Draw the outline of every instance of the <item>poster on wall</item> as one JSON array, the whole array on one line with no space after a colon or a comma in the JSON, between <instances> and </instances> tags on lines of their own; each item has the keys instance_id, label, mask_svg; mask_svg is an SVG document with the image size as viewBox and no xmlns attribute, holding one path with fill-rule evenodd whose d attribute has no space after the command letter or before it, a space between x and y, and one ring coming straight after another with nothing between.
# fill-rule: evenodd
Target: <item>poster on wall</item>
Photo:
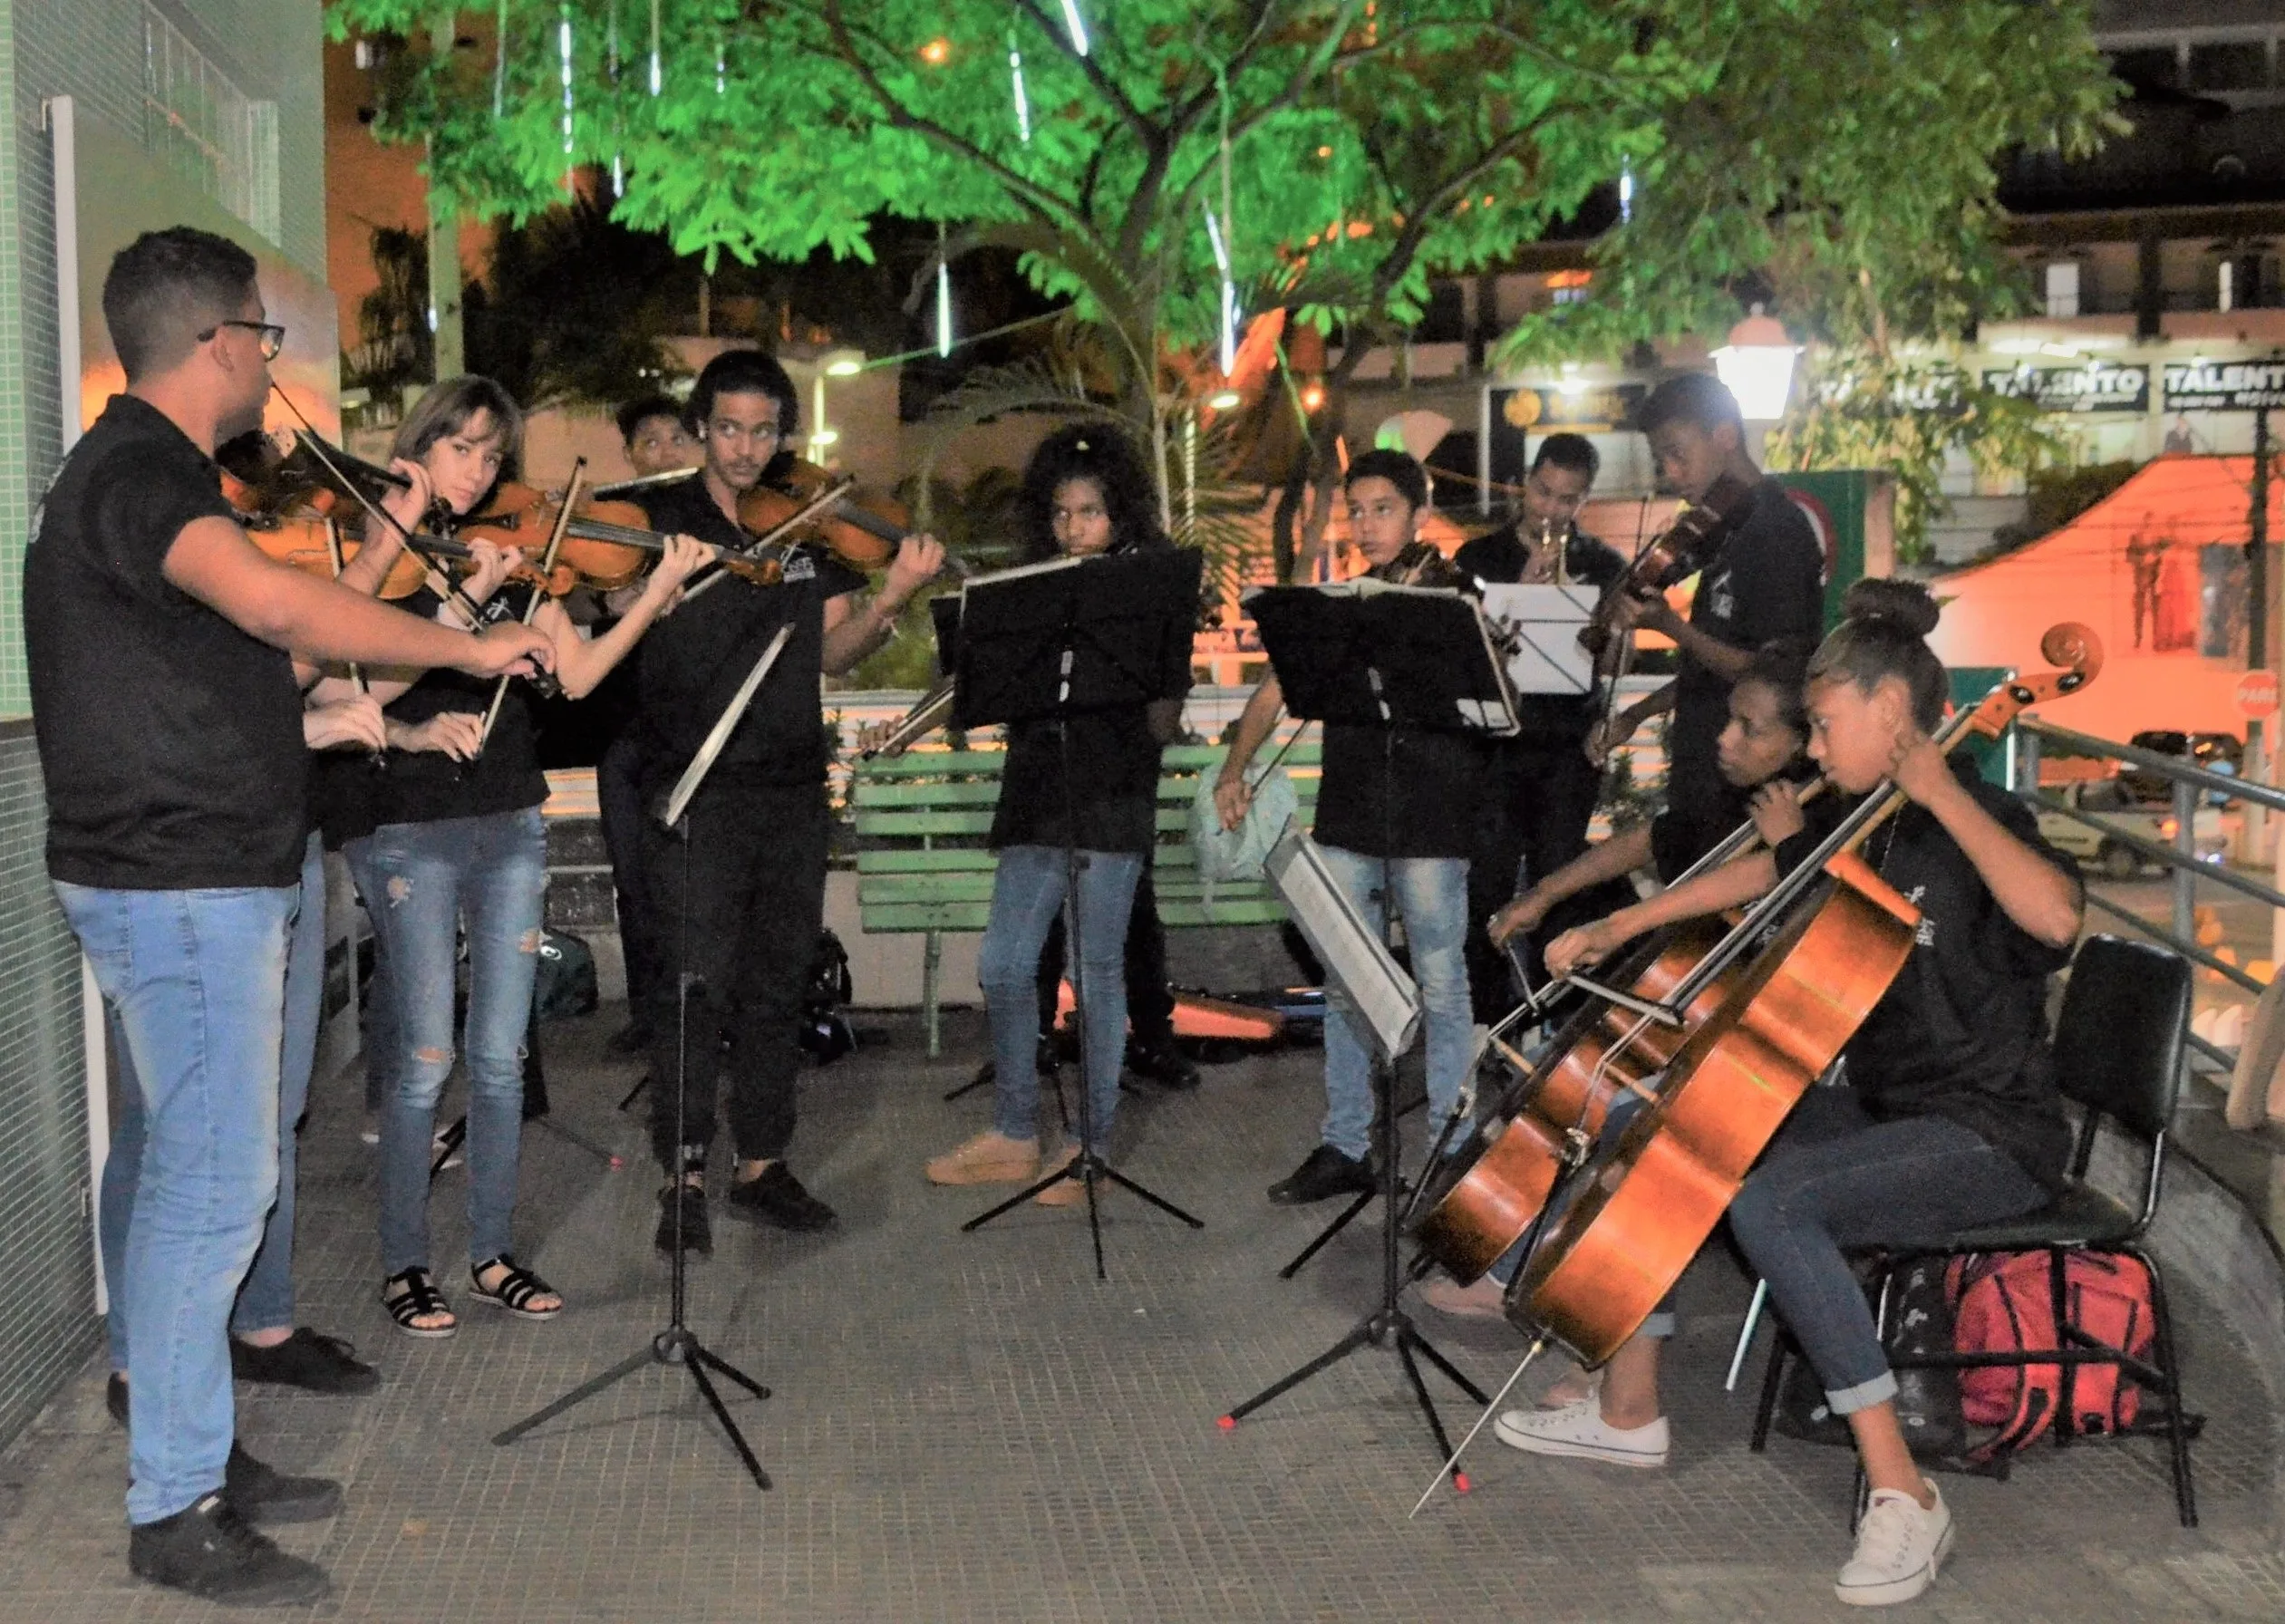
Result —
<instances>
[{"instance_id":1,"label":"poster on wall","mask_svg":"<svg viewBox=\"0 0 2285 1624\"><path fill-rule=\"evenodd\" d=\"M2164 370L2164 408L2169 411L2252 411L2257 410L2285 408L2285 361L2223 362L2196 360L2183 363L2168 363Z\"/></svg>"},{"instance_id":2,"label":"poster on wall","mask_svg":"<svg viewBox=\"0 0 2285 1624\"><path fill-rule=\"evenodd\" d=\"M276 246L100 119L79 117L74 129L79 311L80 429L93 423L111 397L124 390L124 375L102 318L101 290L113 256L146 231L187 225L229 238L254 254L267 321L286 327L284 349L271 365L272 379L330 442L340 439L338 324L334 292L287 260ZM280 430L296 425L293 414L274 395L266 411L265 428Z\"/></svg>"},{"instance_id":3,"label":"poster on wall","mask_svg":"<svg viewBox=\"0 0 2285 1624\"><path fill-rule=\"evenodd\" d=\"M2019 365L2011 369L1987 369L1980 374L1985 388L2007 396L2035 401L2042 411L2067 414L2102 413L2146 413L2149 401L2149 372L2143 366L2092 362L2070 366Z\"/></svg>"},{"instance_id":4,"label":"poster on wall","mask_svg":"<svg viewBox=\"0 0 2285 1624\"><path fill-rule=\"evenodd\" d=\"M1629 424L1647 394L1647 387L1638 382L1561 387L1527 385L1494 387L1486 389L1487 478L1496 486L1520 486L1527 474L1534 439L1562 431L1589 434L1612 432Z\"/></svg>"}]
</instances>

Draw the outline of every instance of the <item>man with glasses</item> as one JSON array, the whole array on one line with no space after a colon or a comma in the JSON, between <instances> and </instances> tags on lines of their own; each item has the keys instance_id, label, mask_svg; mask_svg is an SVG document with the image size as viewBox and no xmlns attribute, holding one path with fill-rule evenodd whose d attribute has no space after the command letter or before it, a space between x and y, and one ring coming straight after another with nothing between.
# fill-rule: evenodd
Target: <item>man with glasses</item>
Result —
<instances>
[{"instance_id":1,"label":"man with glasses","mask_svg":"<svg viewBox=\"0 0 2285 1624\"><path fill-rule=\"evenodd\" d=\"M738 1214L793 1231L825 1229L836 1214L799 1184L783 1160L794 1132L802 1000L822 923L828 823L825 792L827 757L818 697L819 674L846 672L885 641L906 603L943 564L942 547L930 537L910 537L902 546L876 599L863 601L864 577L830 558L799 549L787 560L781 585L695 578L689 599L653 628L644 647L634 732L644 806L655 807L681 777L779 629L791 627L789 638L686 813L687 849L653 820L644 826L644 882L654 904L658 971L651 991L653 1147L667 1174L655 1244L670 1252L678 1232L688 1251L712 1252L703 1168L714 1132L717 1066L728 1076L728 1119L739 1163L726 1201ZM636 493L654 527L736 548L752 541L736 521L740 498L792 459L783 449L797 427L798 392L781 365L757 351L729 351L709 362L692 387L686 420L704 455L697 478ZM687 1047L678 1024L678 991L689 981ZM683 1132L677 1136L676 1088L684 1089Z\"/></svg>"},{"instance_id":2,"label":"man with glasses","mask_svg":"<svg viewBox=\"0 0 2285 1624\"><path fill-rule=\"evenodd\" d=\"M124 1038L148 1128L120 1280L129 1340L129 1567L144 1580L229 1604L311 1603L330 1590L322 1569L284 1553L248 1523L336 1510L338 1488L321 1480L283 1480L236 1448L228 1319L277 1194L286 963L307 835L306 754L296 661L455 668L480 676L528 672L553 659L546 638L524 626L499 626L474 638L268 558L251 544L222 495L214 447L259 424L283 329L264 321L254 257L228 239L183 227L144 235L113 258L102 293L105 322L128 381L58 469L36 519L23 580L27 665L47 810L46 861L59 901Z\"/></svg>"}]
</instances>

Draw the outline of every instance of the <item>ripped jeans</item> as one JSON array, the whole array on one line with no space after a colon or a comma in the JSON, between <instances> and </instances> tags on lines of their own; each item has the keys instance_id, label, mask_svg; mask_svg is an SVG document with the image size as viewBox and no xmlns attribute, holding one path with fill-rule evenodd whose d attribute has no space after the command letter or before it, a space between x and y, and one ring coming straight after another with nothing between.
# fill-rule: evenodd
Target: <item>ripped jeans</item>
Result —
<instances>
[{"instance_id":1,"label":"ripped jeans","mask_svg":"<svg viewBox=\"0 0 2285 1624\"><path fill-rule=\"evenodd\" d=\"M458 923L466 919L470 980L463 1045L468 1078L469 1257L476 1264L510 1252L520 1144L523 1048L531 1010L546 884L546 844L540 812L535 807L474 817L384 826L344 848L389 970L383 980L391 1007L384 1030L398 1050L385 1069L393 1085L382 1113L381 1238L384 1275L431 1266L428 1216L429 1169L436 1104L452 1068Z\"/></svg>"}]
</instances>

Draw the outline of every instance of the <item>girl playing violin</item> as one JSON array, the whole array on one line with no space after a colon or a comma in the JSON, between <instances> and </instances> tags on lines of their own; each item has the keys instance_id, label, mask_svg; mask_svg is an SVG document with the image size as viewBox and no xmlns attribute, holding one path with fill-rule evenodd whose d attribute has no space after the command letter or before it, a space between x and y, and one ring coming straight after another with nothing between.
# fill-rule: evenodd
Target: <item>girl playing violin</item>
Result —
<instances>
[{"instance_id":1,"label":"girl playing violin","mask_svg":"<svg viewBox=\"0 0 2285 1624\"><path fill-rule=\"evenodd\" d=\"M450 1337L459 1322L431 1273L427 1204L434 1107L452 1066L456 936L466 920L470 980L462 1048L470 1081L468 1136L470 1295L525 1320L559 1313L564 1300L513 1256L511 1225L517 1186L523 1088L521 1057L532 1001L546 883L546 849L539 808L547 796L526 691L508 687L488 738L484 722L496 686L442 671L396 673L373 687L385 704L390 752L383 773L354 762L334 768L326 798L327 834L344 848L373 922L377 950L375 1067L382 1075L382 1300L398 1329L419 1338ZM436 384L408 414L396 434L392 469L408 481L384 506L406 529L423 528L440 508L443 523L479 509L519 444L522 414L503 389L486 378L463 376ZM554 601L539 604L532 623L554 645L557 676L566 696L585 696L675 601L683 581L712 555L689 536L674 536L616 627L588 642ZM520 556L478 539L466 594L491 612L521 613L527 586L500 590ZM417 614L440 614L444 607L425 591L406 603ZM371 544L393 554L393 533Z\"/></svg>"},{"instance_id":2,"label":"girl playing violin","mask_svg":"<svg viewBox=\"0 0 2285 1624\"><path fill-rule=\"evenodd\" d=\"M1835 1580L1838 1599L1858 1606L1899 1603L1924 1591L1953 1542L1951 1513L1911 1457L1893 1405L1897 1388L1846 1250L1932 1237L2033 1211L2062 1188L2069 1139L2052 1072L2044 1011L2046 978L2067 964L2083 919L2084 894L2070 860L2039 839L2031 812L1932 741L1947 700L1947 675L1923 639L1938 621L1935 602L1917 584L1874 579L1848 590L1843 624L1821 645L1807 669L1808 751L1844 798L1892 781L1906 801L1861 854L1923 914L1907 963L1844 1052L1844 1085L1809 1090L1728 1211L1733 1234L1855 1439L1871 1490L1853 1554ZM1654 1468L1667 1456L1654 1318L1606 1364L1601 1393L1554 1410L1506 1412L1496 1425L1502 1441L1532 1453ZM1715 912L1767 893L1788 868L1805 860L1848 806L1802 809L1780 790L1763 826L1783 841L1550 944L1551 970L1592 963L1653 924Z\"/></svg>"}]
</instances>

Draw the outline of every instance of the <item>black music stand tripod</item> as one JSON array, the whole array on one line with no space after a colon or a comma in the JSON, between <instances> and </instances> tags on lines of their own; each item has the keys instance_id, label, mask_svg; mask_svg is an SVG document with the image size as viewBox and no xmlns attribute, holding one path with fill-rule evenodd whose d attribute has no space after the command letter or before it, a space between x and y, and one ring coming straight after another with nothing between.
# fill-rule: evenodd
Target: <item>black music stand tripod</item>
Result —
<instances>
[{"instance_id":1,"label":"black music stand tripod","mask_svg":"<svg viewBox=\"0 0 2285 1624\"><path fill-rule=\"evenodd\" d=\"M1085 1192L1097 1278L1106 1279L1097 1186L1108 1180L1196 1230L1202 1221L1112 1167L1097 1148L1092 1104L1093 1072L1085 1035L1089 991L1084 965L1077 799L1070 754L1070 722L1077 715L1178 698L1186 691L1203 561L1196 551L1160 550L1064 561L973 579L963 588L954 657L956 722L962 727L1051 720L1057 734L1062 805L1065 932L1080 1044L1078 1090L1080 1153L1066 1165L962 1224L963 1232L973 1232L1060 1182L1078 1181Z\"/></svg>"},{"instance_id":2,"label":"black music stand tripod","mask_svg":"<svg viewBox=\"0 0 2285 1624\"><path fill-rule=\"evenodd\" d=\"M686 1323L687 1252L683 1243L683 1206L679 1187L674 1208L674 1242L671 1262L671 1301L669 1323L637 1351L492 1436L495 1445L505 1445L647 1367L679 1365L688 1373L759 1489L769 1491L772 1482L738 1426L707 1372L711 1370L761 1400L771 1397L769 1389L705 1347ZM788 641L789 628L782 628L764 650L656 817L681 846L682 894L681 943L678 956L676 1146L685 1145L689 1045L688 1005L694 978L689 968L689 923L692 837L689 808L721 749L734 730ZM683 1175L679 1167L673 1175L679 1186Z\"/></svg>"},{"instance_id":3,"label":"black music stand tripod","mask_svg":"<svg viewBox=\"0 0 2285 1624\"><path fill-rule=\"evenodd\" d=\"M1334 594L1305 586L1260 591L1248 599L1291 713L1300 719L1375 728L1383 734L1382 807L1393 807L1395 732L1400 729L1467 732L1513 730L1512 698L1475 606L1452 593ZM1372 1068L1384 1136L1381 1172L1381 1291L1380 1302L1327 1350L1218 1417L1223 1430L1365 1347L1389 1347L1394 1349L1442 1459L1453 1457L1449 1439L1418 1366L1424 1358L1477 1405L1487 1402L1481 1391L1420 1333L1400 1301L1399 1232L1410 1194L1399 1170L1402 1142L1394 1082L1396 1058L1375 1037L1381 1052ZM1372 1199L1361 1195L1280 1273L1287 1279ZM1382 884L1384 913L1394 902L1384 856ZM1454 1466L1455 1486L1465 1493L1468 1481Z\"/></svg>"}]
</instances>

